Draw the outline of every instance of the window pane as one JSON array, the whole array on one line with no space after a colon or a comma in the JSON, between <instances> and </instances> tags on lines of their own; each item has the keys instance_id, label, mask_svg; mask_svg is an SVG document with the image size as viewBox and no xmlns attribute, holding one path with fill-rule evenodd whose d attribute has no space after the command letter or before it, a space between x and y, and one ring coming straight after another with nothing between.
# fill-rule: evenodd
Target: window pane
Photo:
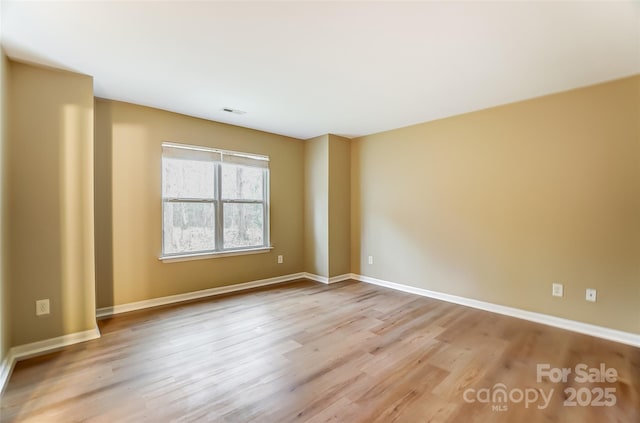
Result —
<instances>
[{"instance_id":1,"label":"window pane","mask_svg":"<svg viewBox=\"0 0 640 423\"><path fill-rule=\"evenodd\" d=\"M170 254L213 250L215 247L215 223L214 225L215 208L213 203L194 203L164 202L164 225L163 250L164 254Z\"/></svg>"},{"instance_id":2,"label":"window pane","mask_svg":"<svg viewBox=\"0 0 640 423\"><path fill-rule=\"evenodd\" d=\"M214 179L215 171L213 162L205 161L178 159L164 157L163 162L163 197L168 198L181 198L214 199Z\"/></svg>"},{"instance_id":3,"label":"window pane","mask_svg":"<svg viewBox=\"0 0 640 423\"><path fill-rule=\"evenodd\" d=\"M264 246L263 204L258 204L226 203L223 210L224 214L224 249L257 246Z\"/></svg>"},{"instance_id":4,"label":"window pane","mask_svg":"<svg viewBox=\"0 0 640 423\"><path fill-rule=\"evenodd\" d=\"M263 169L238 165L222 163L222 199L229 199L258 200L263 200Z\"/></svg>"}]
</instances>

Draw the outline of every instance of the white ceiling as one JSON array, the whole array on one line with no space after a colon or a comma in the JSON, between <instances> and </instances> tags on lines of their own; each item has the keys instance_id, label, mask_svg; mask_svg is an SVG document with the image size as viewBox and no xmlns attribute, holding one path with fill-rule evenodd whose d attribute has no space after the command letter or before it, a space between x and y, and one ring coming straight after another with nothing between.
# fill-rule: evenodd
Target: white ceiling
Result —
<instances>
[{"instance_id":1,"label":"white ceiling","mask_svg":"<svg viewBox=\"0 0 640 423\"><path fill-rule=\"evenodd\" d=\"M135 103L304 139L328 133L351 137L373 133L640 73L640 2L357 2L196 2L176 1L48 2L2 1L2 44L11 58L68 69L94 76L95 96ZM221 112L223 106L247 111L243 116Z\"/></svg>"}]
</instances>

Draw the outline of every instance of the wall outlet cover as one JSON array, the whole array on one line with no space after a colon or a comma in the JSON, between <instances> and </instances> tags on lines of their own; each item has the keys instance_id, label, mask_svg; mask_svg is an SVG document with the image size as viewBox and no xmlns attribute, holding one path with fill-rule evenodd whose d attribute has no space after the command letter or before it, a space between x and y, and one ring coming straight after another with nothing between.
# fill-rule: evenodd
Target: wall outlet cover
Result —
<instances>
[{"instance_id":1,"label":"wall outlet cover","mask_svg":"<svg viewBox=\"0 0 640 423\"><path fill-rule=\"evenodd\" d=\"M36 303L36 316L39 316L46 315L50 314L50 304L49 299L44 299L42 300L37 300Z\"/></svg>"},{"instance_id":2,"label":"wall outlet cover","mask_svg":"<svg viewBox=\"0 0 640 423\"><path fill-rule=\"evenodd\" d=\"M563 295L563 285L559 283L553 283L552 286L552 295L556 297L562 297Z\"/></svg>"}]
</instances>

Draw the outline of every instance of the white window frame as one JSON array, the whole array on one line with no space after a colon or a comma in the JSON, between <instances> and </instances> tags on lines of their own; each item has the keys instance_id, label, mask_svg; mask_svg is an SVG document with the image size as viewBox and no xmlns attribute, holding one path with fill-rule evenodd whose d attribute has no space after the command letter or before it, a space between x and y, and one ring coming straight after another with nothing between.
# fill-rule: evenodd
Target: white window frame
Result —
<instances>
[{"instance_id":1,"label":"white window frame","mask_svg":"<svg viewBox=\"0 0 640 423\"><path fill-rule=\"evenodd\" d=\"M260 253L267 252L273 249L270 243L270 180L269 157L262 155L169 142L162 142L163 151L162 159L166 158L165 149L177 149L187 155L191 155L199 160L209 156L213 158L204 160L214 163L214 199L199 199L179 197L165 197L163 192L164 182L164 164L161 165L162 181L161 191L162 199L162 223L161 254L159 259L166 262L213 258L217 257ZM211 250L188 252L164 253L164 222L165 204L172 203L202 203L213 204L214 208L215 232L215 248ZM237 248L224 248L224 204L263 204L263 245ZM252 166L262 168L263 174L263 200L227 199L222 199L222 166L226 157L228 162L240 164L244 161L264 164L260 166ZM219 155L219 159L214 158Z\"/></svg>"}]
</instances>

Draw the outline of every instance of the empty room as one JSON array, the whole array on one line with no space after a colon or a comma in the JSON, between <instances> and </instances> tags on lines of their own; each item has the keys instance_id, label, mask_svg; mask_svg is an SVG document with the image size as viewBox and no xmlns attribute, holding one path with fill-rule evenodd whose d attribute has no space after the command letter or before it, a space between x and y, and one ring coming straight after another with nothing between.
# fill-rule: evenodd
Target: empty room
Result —
<instances>
[{"instance_id":1,"label":"empty room","mask_svg":"<svg viewBox=\"0 0 640 423\"><path fill-rule=\"evenodd\" d=\"M0 422L346 422L491 422L640 423L640 2L636 1L125 1L0 1Z\"/></svg>"}]
</instances>

